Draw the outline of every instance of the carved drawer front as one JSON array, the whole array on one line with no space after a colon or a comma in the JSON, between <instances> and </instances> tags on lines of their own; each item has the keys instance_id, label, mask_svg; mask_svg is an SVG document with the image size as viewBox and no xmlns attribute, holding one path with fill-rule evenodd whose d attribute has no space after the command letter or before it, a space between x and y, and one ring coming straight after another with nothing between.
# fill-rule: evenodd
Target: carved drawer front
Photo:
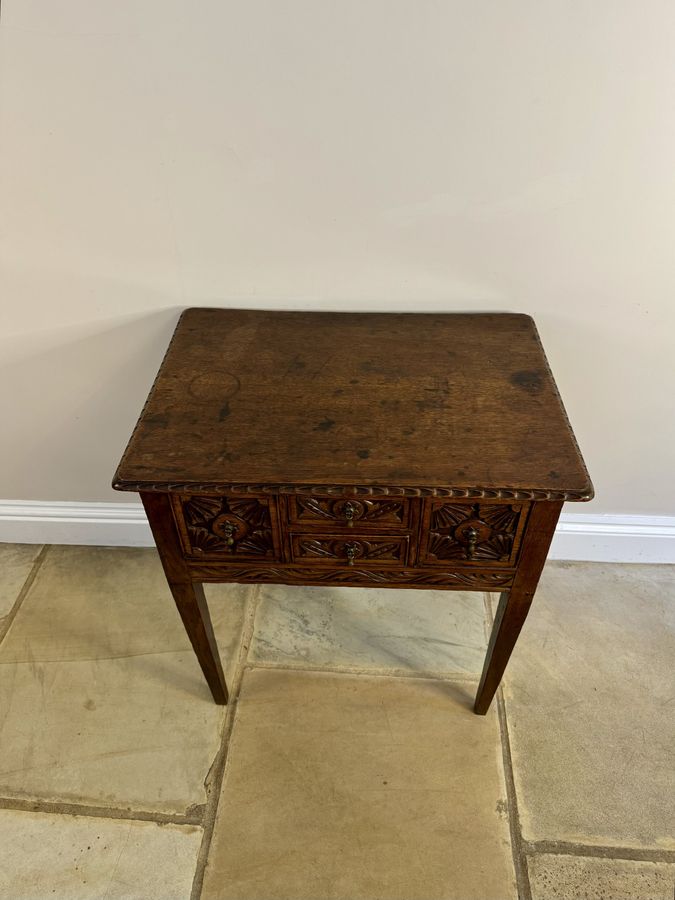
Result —
<instances>
[{"instance_id":1,"label":"carved drawer front","mask_svg":"<svg viewBox=\"0 0 675 900\"><path fill-rule=\"evenodd\" d=\"M273 525L276 515L275 498L182 496L174 499L174 509L185 552L190 555L201 558L208 557L234 561L241 559L280 560L280 555Z\"/></svg>"},{"instance_id":2,"label":"carved drawer front","mask_svg":"<svg viewBox=\"0 0 675 900\"><path fill-rule=\"evenodd\" d=\"M425 516L426 534L422 543L422 558L425 564L445 565L449 564L514 566L526 517L527 504L492 504L484 503L466 504L438 501L429 501Z\"/></svg>"},{"instance_id":3,"label":"carved drawer front","mask_svg":"<svg viewBox=\"0 0 675 900\"><path fill-rule=\"evenodd\" d=\"M326 527L370 529L406 529L410 524L410 505L408 501L397 499L369 499L347 497L331 498L298 495L288 497L288 517L290 523L305 526L321 526Z\"/></svg>"},{"instance_id":4,"label":"carved drawer front","mask_svg":"<svg viewBox=\"0 0 675 900\"><path fill-rule=\"evenodd\" d=\"M310 533L291 535L291 550L293 562L305 562L309 560L313 563L329 565L335 567L368 566L401 566L407 563L409 538L405 536L387 535L323 535Z\"/></svg>"}]
</instances>

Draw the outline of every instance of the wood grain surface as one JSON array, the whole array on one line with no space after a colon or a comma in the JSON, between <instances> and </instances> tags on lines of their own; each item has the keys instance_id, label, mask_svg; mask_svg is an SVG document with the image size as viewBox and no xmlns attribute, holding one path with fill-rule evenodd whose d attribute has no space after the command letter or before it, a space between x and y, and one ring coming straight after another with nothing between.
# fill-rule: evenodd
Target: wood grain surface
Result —
<instances>
[{"instance_id":1,"label":"wood grain surface","mask_svg":"<svg viewBox=\"0 0 675 900\"><path fill-rule=\"evenodd\" d=\"M195 308L184 311L145 407L115 475L114 486L122 490L226 491L231 484L271 490L324 486L327 491L353 486L381 493L429 494L547 499L590 499L593 489L560 400L532 319L520 314L376 314L285 312Z\"/></svg>"}]
</instances>

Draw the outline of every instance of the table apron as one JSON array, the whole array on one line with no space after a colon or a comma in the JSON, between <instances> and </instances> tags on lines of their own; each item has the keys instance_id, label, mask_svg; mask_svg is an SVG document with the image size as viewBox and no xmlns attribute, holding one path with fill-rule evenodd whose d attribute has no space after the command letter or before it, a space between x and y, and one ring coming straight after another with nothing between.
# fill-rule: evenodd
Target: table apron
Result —
<instances>
[{"instance_id":1,"label":"table apron","mask_svg":"<svg viewBox=\"0 0 675 900\"><path fill-rule=\"evenodd\" d=\"M196 582L270 583L304 585L334 584L343 586L368 587L424 588L458 590L500 591L508 589L514 580L516 569L482 570L462 568L443 570L437 568L363 568L342 566L332 567L312 565L302 566L280 564L268 565L261 564L205 563L186 560L191 579Z\"/></svg>"}]
</instances>

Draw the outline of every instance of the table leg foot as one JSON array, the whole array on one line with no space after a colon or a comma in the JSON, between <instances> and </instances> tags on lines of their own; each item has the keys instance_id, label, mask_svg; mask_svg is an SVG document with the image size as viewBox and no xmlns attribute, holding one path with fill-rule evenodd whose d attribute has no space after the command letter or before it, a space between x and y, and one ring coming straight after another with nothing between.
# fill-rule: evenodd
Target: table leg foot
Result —
<instances>
[{"instance_id":1,"label":"table leg foot","mask_svg":"<svg viewBox=\"0 0 675 900\"><path fill-rule=\"evenodd\" d=\"M501 594L498 608L489 643L481 679L474 706L474 713L485 716L489 708L530 608L562 507L562 502L535 502L530 512L522 545L517 569L511 588Z\"/></svg>"},{"instance_id":2,"label":"table leg foot","mask_svg":"<svg viewBox=\"0 0 675 900\"><path fill-rule=\"evenodd\" d=\"M214 699L216 703L223 705L228 702L228 693L203 587L200 583L193 582L183 556L168 494L163 493L141 492L141 497L156 543L168 583L184 626Z\"/></svg>"},{"instance_id":3,"label":"table leg foot","mask_svg":"<svg viewBox=\"0 0 675 900\"><path fill-rule=\"evenodd\" d=\"M474 708L475 714L486 715L502 677L529 610L533 597L533 592L513 591L501 593L498 608L490 639L481 679L477 693Z\"/></svg>"},{"instance_id":4,"label":"table leg foot","mask_svg":"<svg viewBox=\"0 0 675 900\"><path fill-rule=\"evenodd\" d=\"M203 585L196 583L169 584L169 585L184 626L216 704L225 705L228 701L228 691L204 592Z\"/></svg>"}]
</instances>

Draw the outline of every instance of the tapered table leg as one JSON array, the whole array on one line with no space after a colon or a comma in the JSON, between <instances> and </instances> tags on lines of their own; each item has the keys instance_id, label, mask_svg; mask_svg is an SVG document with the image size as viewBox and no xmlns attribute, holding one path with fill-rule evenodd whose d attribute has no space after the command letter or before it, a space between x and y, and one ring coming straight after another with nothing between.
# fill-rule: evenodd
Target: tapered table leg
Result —
<instances>
[{"instance_id":1,"label":"tapered table leg","mask_svg":"<svg viewBox=\"0 0 675 900\"><path fill-rule=\"evenodd\" d=\"M476 713L482 715L486 714L502 677L531 605L563 504L559 502L542 501L533 503L520 552L520 558L512 587L501 595L474 707Z\"/></svg>"},{"instance_id":2,"label":"tapered table leg","mask_svg":"<svg viewBox=\"0 0 675 900\"><path fill-rule=\"evenodd\" d=\"M216 703L227 704L228 692L202 584L193 583L183 557L168 494L149 492L142 492L141 497L159 553L169 586L183 623L202 670Z\"/></svg>"}]
</instances>

